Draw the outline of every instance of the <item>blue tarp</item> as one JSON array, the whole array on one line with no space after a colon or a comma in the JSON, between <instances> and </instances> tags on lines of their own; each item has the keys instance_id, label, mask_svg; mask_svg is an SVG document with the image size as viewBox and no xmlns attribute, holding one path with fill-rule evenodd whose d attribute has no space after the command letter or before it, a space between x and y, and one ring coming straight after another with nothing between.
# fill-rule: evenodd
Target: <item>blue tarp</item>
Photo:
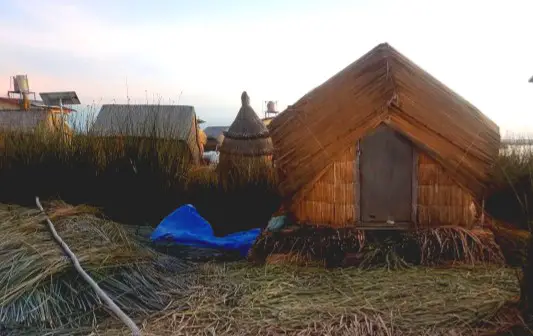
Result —
<instances>
[{"instance_id":1,"label":"blue tarp","mask_svg":"<svg viewBox=\"0 0 533 336\"><path fill-rule=\"evenodd\" d=\"M196 247L226 250L237 250L242 256L246 256L251 247L260 233L261 229L253 229L248 231L238 232L222 237L216 237L211 226L196 210L192 205L188 204L178 208L165 218L161 222L152 233L151 237L151 241L171 240L178 244Z\"/></svg>"}]
</instances>

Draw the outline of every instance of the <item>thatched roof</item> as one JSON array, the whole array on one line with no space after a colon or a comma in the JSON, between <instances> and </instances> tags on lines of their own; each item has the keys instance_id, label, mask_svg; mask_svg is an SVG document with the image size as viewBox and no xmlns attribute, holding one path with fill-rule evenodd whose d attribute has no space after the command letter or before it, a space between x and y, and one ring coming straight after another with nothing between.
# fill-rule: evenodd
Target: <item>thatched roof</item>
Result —
<instances>
[{"instance_id":1,"label":"thatched roof","mask_svg":"<svg viewBox=\"0 0 533 336\"><path fill-rule=\"evenodd\" d=\"M307 94L272 120L269 127L275 148L274 158L281 175L281 190L286 197L301 191L304 186L312 184L342 152L380 124L385 123L407 137L416 145L426 151L454 176L459 183L475 193L481 192L486 185L491 167L498 154L500 138L498 126L472 105L390 46L385 43L379 45L324 83Z\"/></svg>"},{"instance_id":2,"label":"thatched roof","mask_svg":"<svg viewBox=\"0 0 533 336\"><path fill-rule=\"evenodd\" d=\"M199 160L200 147L196 114L193 106L173 105L130 105L110 104L108 105L103 105L92 128L92 133L103 136L125 136L146 137L168 139L174 139L187 142L195 160Z\"/></svg>"},{"instance_id":3,"label":"thatched roof","mask_svg":"<svg viewBox=\"0 0 533 336\"><path fill-rule=\"evenodd\" d=\"M47 114L48 113L41 110L37 111L19 111L0 111L0 131L14 131L31 132L33 131L46 120Z\"/></svg>"},{"instance_id":4,"label":"thatched roof","mask_svg":"<svg viewBox=\"0 0 533 336\"><path fill-rule=\"evenodd\" d=\"M250 105L250 101L246 92L243 92L241 96L242 105L234 121L227 131L223 132L224 139L219 152L247 156L253 156L270 155L273 151L272 141L270 138L268 129L266 127Z\"/></svg>"},{"instance_id":5,"label":"thatched roof","mask_svg":"<svg viewBox=\"0 0 533 336\"><path fill-rule=\"evenodd\" d=\"M103 105L93 126L93 131L100 134L105 135L151 136L155 134L159 138L164 138L186 140L188 137L192 127L195 123L196 115L193 106L167 105L130 105L111 104L107 105Z\"/></svg>"},{"instance_id":6,"label":"thatched roof","mask_svg":"<svg viewBox=\"0 0 533 336\"><path fill-rule=\"evenodd\" d=\"M207 127L203 130L207 136L208 139L215 139L215 140L219 139L220 135L223 135L223 132L228 130L229 128L229 126L211 126Z\"/></svg>"}]
</instances>

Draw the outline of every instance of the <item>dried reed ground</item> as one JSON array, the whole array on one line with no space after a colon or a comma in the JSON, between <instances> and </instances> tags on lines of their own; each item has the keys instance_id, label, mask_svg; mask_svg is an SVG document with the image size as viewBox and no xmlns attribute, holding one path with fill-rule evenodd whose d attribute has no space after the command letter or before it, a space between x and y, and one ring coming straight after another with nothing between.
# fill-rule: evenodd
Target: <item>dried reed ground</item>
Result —
<instances>
[{"instance_id":1,"label":"dried reed ground","mask_svg":"<svg viewBox=\"0 0 533 336\"><path fill-rule=\"evenodd\" d=\"M267 335L282 334L305 335L410 335L475 334L482 331L503 329L519 321L517 315L507 311L504 317L497 312L519 294L517 280L513 269L493 267L409 268L397 271L348 269L327 271L322 268L297 268L285 266L253 267L247 263L206 264L198 270L188 268L177 275L169 275L157 270L161 266L153 253L136 245L116 223L99 220L87 213L86 208L64 206L48 208L58 230L92 274L98 276L103 286L123 308L141 320L145 319L144 335L216 334L221 335ZM2 206L0 210L3 237L0 243L3 261L1 265L2 295L1 315L4 322L17 320L33 330L23 330L17 335L88 335L93 328L84 321L83 314L99 326L104 335L129 334L104 312L96 313L101 307L91 290L72 274L69 261L64 258L42 223L42 216L32 209ZM52 330L34 329L47 324ZM79 314L73 319L73 311Z\"/></svg>"},{"instance_id":2,"label":"dried reed ground","mask_svg":"<svg viewBox=\"0 0 533 336\"><path fill-rule=\"evenodd\" d=\"M0 336L4 328L14 335L73 334L72 330L91 325L109 315L100 299L73 269L71 262L54 240L44 223L44 216L35 209L0 204ZM144 317L167 307L173 300L181 295L188 297L189 284L183 283L187 279L170 276L186 272L191 268L186 262L161 255L139 244L119 224L98 218L93 215L94 209L82 206L72 207L65 204L55 203L47 210L59 234L77 256L81 264L100 286L128 315Z\"/></svg>"},{"instance_id":3,"label":"dried reed ground","mask_svg":"<svg viewBox=\"0 0 533 336\"><path fill-rule=\"evenodd\" d=\"M417 267L394 271L382 269L368 270L352 268L329 271L321 268L278 266L254 267L244 263L238 262L229 264L205 264L197 277L193 295L188 298L187 304L190 308L184 311L169 310L153 316L144 321L144 335L277 335L281 334L302 335L441 335L454 333L469 335L504 329L521 322L516 311L501 308L520 294L515 273L512 269L489 266L464 266L433 268ZM102 327L92 335L128 335L126 329Z\"/></svg>"},{"instance_id":4,"label":"dried reed ground","mask_svg":"<svg viewBox=\"0 0 533 336\"><path fill-rule=\"evenodd\" d=\"M161 268L181 266L182 261L176 260L174 265L162 265L154 253L137 245L118 224L97 219L87 213L87 209L63 205L49 208L49 213L59 232L78 256L81 262L120 306L144 324L144 335L216 334L221 335L271 335L275 334L320 335L334 334L401 335L448 334L454 330L468 335L481 330L501 329L518 322L517 314L507 317L495 316L500 308L519 294L515 272L511 269L494 267L410 268L394 271L381 269L365 270L354 268L327 271L322 268L278 266L254 267L246 263L209 263L199 267L187 267L175 274L163 272ZM2 228L0 244L2 295L1 316L4 326L16 321L28 327L13 335L88 335L93 329L92 322L105 335L128 334L118 322L102 311L101 304L92 291L72 273L70 262L65 259L42 222L42 216L35 210L18 207L0 206L0 219Z\"/></svg>"}]
</instances>

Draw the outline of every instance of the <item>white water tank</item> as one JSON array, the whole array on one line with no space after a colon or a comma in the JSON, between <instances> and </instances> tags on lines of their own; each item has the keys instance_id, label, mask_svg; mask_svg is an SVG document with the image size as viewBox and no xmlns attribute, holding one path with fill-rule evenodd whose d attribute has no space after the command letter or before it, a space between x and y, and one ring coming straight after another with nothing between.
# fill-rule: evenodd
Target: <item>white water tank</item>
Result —
<instances>
[{"instance_id":1,"label":"white water tank","mask_svg":"<svg viewBox=\"0 0 533 336\"><path fill-rule=\"evenodd\" d=\"M13 77L14 91L14 92L19 93L29 93L29 84L28 80L27 75L17 75Z\"/></svg>"},{"instance_id":2,"label":"white water tank","mask_svg":"<svg viewBox=\"0 0 533 336\"><path fill-rule=\"evenodd\" d=\"M276 110L276 103L273 101L268 101L267 104L267 112L270 113L274 113L278 112Z\"/></svg>"}]
</instances>

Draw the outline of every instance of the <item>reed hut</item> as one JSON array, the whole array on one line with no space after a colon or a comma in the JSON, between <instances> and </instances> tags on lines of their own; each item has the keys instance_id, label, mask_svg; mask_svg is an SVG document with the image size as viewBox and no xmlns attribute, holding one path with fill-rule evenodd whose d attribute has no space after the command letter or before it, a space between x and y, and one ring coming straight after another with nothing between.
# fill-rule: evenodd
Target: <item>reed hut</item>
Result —
<instances>
[{"instance_id":1,"label":"reed hut","mask_svg":"<svg viewBox=\"0 0 533 336\"><path fill-rule=\"evenodd\" d=\"M208 127L207 127L203 130L207 137L207 140L205 145L204 148L205 151L216 151L221 144L222 144L224 137L223 132L228 130L230 128L226 126L210 126Z\"/></svg>"},{"instance_id":2,"label":"reed hut","mask_svg":"<svg viewBox=\"0 0 533 336\"><path fill-rule=\"evenodd\" d=\"M274 156L280 182L280 191L284 198L284 208L289 211L297 223L335 228L393 228L397 229L432 228L451 225L470 229L477 222L471 208L473 203L481 204L489 181L491 168L497 157L500 144L500 135L498 126L462 97L455 93L385 42L377 46L359 59L307 94L272 120L269 129L275 149Z\"/></svg>"},{"instance_id":3,"label":"reed hut","mask_svg":"<svg viewBox=\"0 0 533 336\"><path fill-rule=\"evenodd\" d=\"M220 150L220 154L218 167L222 171L227 171L231 168L246 169L250 170L253 167L259 167L270 166L272 157L273 147L269 132L266 127L250 105L250 100L246 92L243 92L241 96L242 105L234 121L227 131L223 132L224 138Z\"/></svg>"},{"instance_id":4,"label":"reed hut","mask_svg":"<svg viewBox=\"0 0 533 336\"><path fill-rule=\"evenodd\" d=\"M162 139L172 141L178 141L185 144L189 152L192 164L200 164L205 140L202 137L198 124L198 120L193 106L175 105L153 105L107 104L102 106L95 122L92 128L92 133L97 136L105 137L109 137L121 139L125 137L148 138Z\"/></svg>"},{"instance_id":5,"label":"reed hut","mask_svg":"<svg viewBox=\"0 0 533 336\"><path fill-rule=\"evenodd\" d=\"M0 150L4 150L6 143L6 138L8 134L59 135L64 136L66 140L72 136L73 132L72 128L68 125L67 120L69 114L76 111L70 108L64 107L62 111L57 107L47 106L39 101L29 101L25 98L21 99L0 97Z\"/></svg>"}]
</instances>

